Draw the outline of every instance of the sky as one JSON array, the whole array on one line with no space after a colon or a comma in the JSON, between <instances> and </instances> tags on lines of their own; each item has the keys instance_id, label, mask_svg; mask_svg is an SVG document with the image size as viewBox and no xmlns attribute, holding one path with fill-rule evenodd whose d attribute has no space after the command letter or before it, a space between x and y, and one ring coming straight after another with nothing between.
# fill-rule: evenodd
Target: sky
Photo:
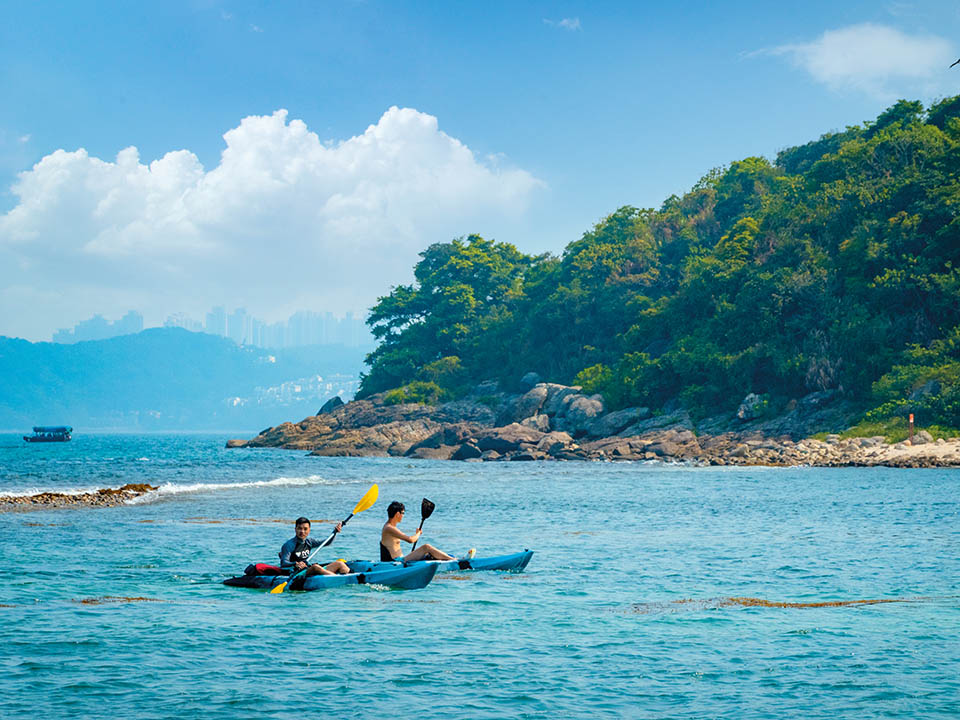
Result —
<instances>
[{"instance_id":1,"label":"sky","mask_svg":"<svg viewBox=\"0 0 960 720\"><path fill-rule=\"evenodd\" d=\"M98 312L113 321L131 309L141 312L148 327L179 311L200 319L211 306L239 307L272 322L299 310L363 313L394 286L410 282L419 253L431 244L475 233L514 245L524 252L557 254L619 206L659 207L669 195L686 193L709 170L749 156L765 156L875 117L901 97L926 102L960 93L960 67L947 67L960 56L960 4L953 2L614 2L457 2L353 0L168 0L162 3L52 2L6 3L0 28L0 334L39 341Z\"/></svg>"}]
</instances>

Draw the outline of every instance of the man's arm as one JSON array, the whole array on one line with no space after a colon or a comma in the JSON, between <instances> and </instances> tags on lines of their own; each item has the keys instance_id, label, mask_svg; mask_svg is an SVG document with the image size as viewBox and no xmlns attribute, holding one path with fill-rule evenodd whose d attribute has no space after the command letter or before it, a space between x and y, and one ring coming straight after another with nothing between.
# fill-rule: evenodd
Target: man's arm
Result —
<instances>
[{"instance_id":1,"label":"man's arm","mask_svg":"<svg viewBox=\"0 0 960 720\"><path fill-rule=\"evenodd\" d=\"M285 568L293 566L293 562L291 559L291 554L296 546L295 539L289 540L283 544L279 553L280 559L280 567Z\"/></svg>"},{"instance_id":2,"label":"man's arm","mask_svg":"<svg viewBox=\"0 0 960 720\"><path fill-rule=\"evenodd\" d=\"M419 538L421 531L417 531L414 536L409 536L405 534L397 528L391 525L387 525L384 529L384 533L409 543L414 543Z\"/></svg>"}]
</instances>

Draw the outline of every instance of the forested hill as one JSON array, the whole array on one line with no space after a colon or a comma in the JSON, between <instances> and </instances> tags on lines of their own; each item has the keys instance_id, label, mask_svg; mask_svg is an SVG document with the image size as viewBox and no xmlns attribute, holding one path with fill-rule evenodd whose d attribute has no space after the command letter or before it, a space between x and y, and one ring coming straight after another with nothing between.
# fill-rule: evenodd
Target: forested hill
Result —
<instances>
[{"instance_id":1,"label":"forested hill","mask_svg":"<svg viewBox=\"0 0 960 720\"><path fill-rule=\"evenodd\" d=\"M550 381L582 384L587 391L602 393L610 406L683 404L697 418L736 408L749 391L764 396L772 410L814 391L833 390L862 409L868 421L896 417L908 410L920 413L919 421L960 427L960 95L925 107L919 102L900 101L874 120L780 152L774 162L754 156L710 172L682 197L670 196L658 210L621 207L566 247L561 257L525 255L514 246L473 236L431 246L422 253L413 285L397 287L377 302L369 322L381 344L367 359L371 366L360 395L401 388L391 396L426 400L459 394L478 381L495 378L510 386L531 369Z\"/></svg>"},{"instance_id":2,"label":"forested hill","mask_svg":"<svg viewBox=\"0 0 960 720\"><path fill-rule=\"evenodd\" d=\"M153 328L134 335L70 344L36 343L0 336L0 429L27 431L34 425L71 425L79 434L96 429L129 430L223 430L256 429L288 419L315 413L325 399L343 390L349 397L362 364L363 352L357 348L322 346L269 351L239 346L225 338L173 328Z\"/></svg>"}]
</instances>

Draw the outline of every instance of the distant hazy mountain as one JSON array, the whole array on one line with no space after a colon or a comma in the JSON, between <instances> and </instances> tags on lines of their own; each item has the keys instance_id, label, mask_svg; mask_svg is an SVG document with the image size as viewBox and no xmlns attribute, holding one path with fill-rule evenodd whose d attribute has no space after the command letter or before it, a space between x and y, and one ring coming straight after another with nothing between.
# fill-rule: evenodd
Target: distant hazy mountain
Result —
<instances>
[{"instance_id":1,"label":"distant hazy mountain","mask_svg":"<svg viewBox=\"0 0 960 720\"><path fill-rule=\"evenodd\" d=\"M238 346L228 339L174 328L154 328L132 335L73 344L35 343L0 336L0 429L26 431L37 424L67 424L80 433L85 429L143 430L212 429L236 430L255 429L316 413L323 401L336 394L352 398L367 349L338 346L305 347L275 351Z\"/></svg>"}]
</instances>

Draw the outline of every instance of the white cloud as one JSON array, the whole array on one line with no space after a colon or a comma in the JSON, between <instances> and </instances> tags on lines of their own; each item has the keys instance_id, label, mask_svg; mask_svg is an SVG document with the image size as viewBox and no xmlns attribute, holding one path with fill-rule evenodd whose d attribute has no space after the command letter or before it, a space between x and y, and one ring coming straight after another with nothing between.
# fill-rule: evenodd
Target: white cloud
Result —
<instances>
[{"instance_id":1,"label":"white cloud","mask_svg":"<svg viewBox=\"0 0 960 720\"><path fill-rule=\"evenodd\" d=\"M18 138L18 142L21 144L25 144L29 142L31 138L31 134L26 134L24 135L23 135Z\"/></svg>"},{"instance_id":2,"label":"white cloud","mask_svg":"<svg viewBox=\"0 0 960 720\"><path fill-rule=\"evenodd\" d=\"M544 19L544 23L552 27L557 27L572 31L581 30L581 25L579 17L575 18L563 18L562 20L556 21L549 19Z\"/></svg>"},{"instance_id":3,"label":"white cloud","mask_svg":"<svg viewBox=\"0 0 960 720\"><path fill-rule=\"evenodd\" d=\"M207 171L191 151L178 150L145 164L134 146L120 151L112 162L92 157L84 150L57 150L20 175L12 190L19 202L0 221L0 334L36 335L10 323L33 321L61 327L98 312L120 314L130 307L162 316L175 311L200 313L215 304L245 305L252 313L275 317L300 308L340 311L367 307L393 284L409 281L418 252L429 244L483 229L490 222L520 218L542 183L524 170L502 167L502 158L480 161L467 146L439 130L436 118L418 111L393 107L362 134L337 143L323 143L299 120L288 121L285 109L268 116L249 116L223 136L226 143L219 165Z\"/></svg>"},{"instance_id":4,"label":"white cloud","mask_svg":"<svg viewBox=\"0 0 960 720\"><path fill-rule=\"evenodd\" d=\"M936 92L947 77L948 66L954 58L953 46L949 41L934 35L911 35L887 26L866 23L824 32L814 42L784 45L753 54L769 54L787 56L793 64L809 73L814 79L836 90L854 89L885 98L899 94L906 94L912 97Z\"/></svg>"}]
</instances>

